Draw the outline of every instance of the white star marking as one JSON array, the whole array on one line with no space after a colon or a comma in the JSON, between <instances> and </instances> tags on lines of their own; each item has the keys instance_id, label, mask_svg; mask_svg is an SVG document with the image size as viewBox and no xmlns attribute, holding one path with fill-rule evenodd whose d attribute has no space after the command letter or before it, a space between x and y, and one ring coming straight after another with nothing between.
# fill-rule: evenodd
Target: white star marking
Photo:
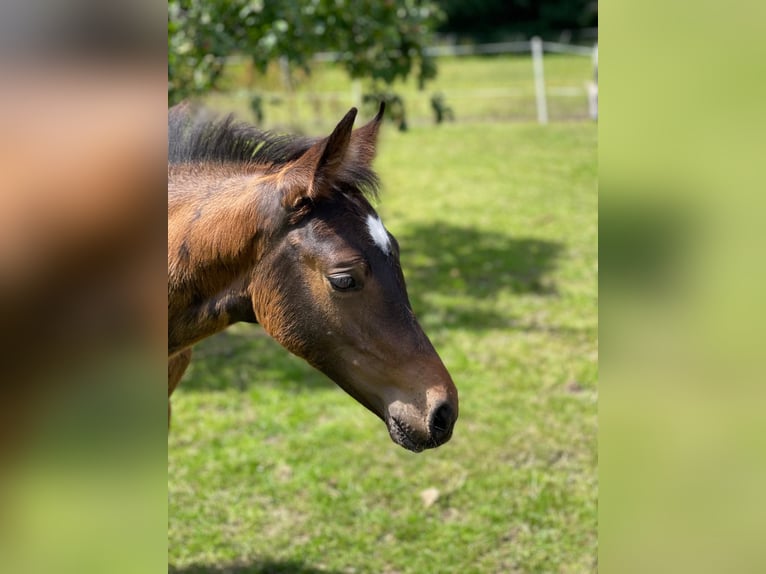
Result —
<instances>
[{"instance_id":1,"label":"white star marking","mask_svg":"<svg viewBox=\"0 0 766 574\"><path fill-rule=\"evenodd\" d=\"M367 217L367 224L370 235L377 246L387 255L391 253L391 245L388 233L379 217L370 213Z\"/></svg>"}]
</instances>

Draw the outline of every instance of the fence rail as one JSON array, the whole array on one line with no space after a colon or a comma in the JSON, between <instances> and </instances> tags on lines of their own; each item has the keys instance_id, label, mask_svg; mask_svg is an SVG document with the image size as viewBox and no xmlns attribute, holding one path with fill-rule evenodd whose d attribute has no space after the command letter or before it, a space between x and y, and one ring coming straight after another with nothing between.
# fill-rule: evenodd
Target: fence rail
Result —
<instances>
[{"instance_id":1,"label":"fence rail","mask_svg":"<svg viewBox=\"0 0 766 574\"><path fill-rule=\"evenodd\" d=\"M454 45L442 45L432 46L425 49L426 54L433 57L456 56L487 55L517 53L531 53L531 41L520 41L480 44ZM546 52L575 54L590 57L594 51L592 47L553 42L543 41L543 48ZM321 52L314 56L315 60L324 62L337 61L341 58L341 54L337 52Z\"/></svg>"},{"instance_id":2,"label":"fence rail","mask_svg":"<svg viewBox=\"0 0 766 574\"><path fill-rule=\"evenodd\" d=\"M474 45L441 45L428 48L428 54L438 58L457 58L475 56L530 55L526 69L523 60L509 60L509 73L492 78L492 85L479 85L467 88L458 82L454 87L447 82L435 89L446 104L452 107L456 121L537 121L544 124L550 121L597 120L597 44L592 47L545 41L535 38L528 41L521 41ZM226 105L248 112L255 91L263 107L268 124L319 125L345 111L349 105L361 106L362 102L362 85L358 81L351 83L347 91L323 89L269 91L245 89L227 97L237 100ZM433 121L433 93L409 91L404 95L409 125ZM563 54L591 59L591 65L586 65L574 77L570 72L564 80L554 74L546 75L545 54ZM330 65L342 58L339 53L325 52L315 55L314 61ZM241 64L247 61L244 57L229 59L228 63Z\"/></svg>"}]
</instances>

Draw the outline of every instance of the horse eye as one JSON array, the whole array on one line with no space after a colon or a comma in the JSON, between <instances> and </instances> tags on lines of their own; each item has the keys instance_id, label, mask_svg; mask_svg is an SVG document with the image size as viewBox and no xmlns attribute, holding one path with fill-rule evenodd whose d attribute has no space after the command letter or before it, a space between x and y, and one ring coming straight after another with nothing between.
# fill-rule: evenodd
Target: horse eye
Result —
<instances>
[{"instance_id":1,"label":"horse eye","mask_svg":"<svg viewBox=\"0 0 766 574\"><path fill-rule=\"evenodd\" d=\"M344 291L354 289L357 285L356 281L351 275L347 274L340 274L336 275L332 275L328 276L328 280L334 289L340 291Z\"/></svg>"}]
</instances>

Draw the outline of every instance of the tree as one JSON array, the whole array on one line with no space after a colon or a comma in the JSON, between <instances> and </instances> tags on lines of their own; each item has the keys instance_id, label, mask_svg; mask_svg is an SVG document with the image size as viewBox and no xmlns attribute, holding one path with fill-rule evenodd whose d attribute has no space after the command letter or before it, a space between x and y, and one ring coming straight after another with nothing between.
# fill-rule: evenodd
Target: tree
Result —
<instances>
[{"instance_id":1,"label":"tree","mask_svg":"<svg viewBox=\"0 0 766 574\"><path fill-rule=\"evenodd\" d=\"M270 62L283 57L290 65L309 69L312 56L321 51L331 51L340 53L339 61L352 79L365 78L390 86L396 79L404 79L414 72L421 86L436 75L436 64L425 52L433 30L444 18L443 12L430 0L234 0L170 0L168 6L168 99L171 104L187 97L198 95L216 86L228 56L237 53L250 57L257 68L264 72Z\"/></svg>"},{"instance_id":2,"label":"tree","mask_svg":"<svg viewBox=\"0 0 766 574\"><path fill-rule=\"evenodd\" d=\"M535 35L546 37L556 37L562 30L576 30L580 28L597 27L598 19L598 5L596 0L473 0L469 2L462 0L437 0L438 4L447 16L440 26L438 32L470 37L477 42L498 41L515 36L529 37Z\"/></svg>"}]
</instances>

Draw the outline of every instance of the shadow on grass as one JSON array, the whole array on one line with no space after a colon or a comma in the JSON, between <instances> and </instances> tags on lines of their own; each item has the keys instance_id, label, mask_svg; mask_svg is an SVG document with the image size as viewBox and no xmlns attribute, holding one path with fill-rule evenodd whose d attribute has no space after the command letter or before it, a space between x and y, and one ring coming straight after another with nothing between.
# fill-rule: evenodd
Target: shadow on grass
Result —
<instances>
[{"instance_id":1,"label":"shadow on grass","mask_svg":"<svg viewBox=\"0 0 766 574\"><path fill-rule=\"evenodd\" d=\"M426 327L445 329L456 327L480 330L491 328L512 327L509 315L486 310L486 303L502 292L551 296L557 295L557 285L548 275L555 267L563 248L563 244L532 238L515 238L506 234L484 231L478 228L437 223L413 227L398 236L410 297L414 308Z\"/></svg>"},{"instance_id":2,"label":"shadow on grass","mask_svg":"<svg viewBox=\"0 0 766 574\"><path fill-rule=\"evenodd\" d=\"M559 243L530 238L514 238L506 234L483 231L475 227L462 227L440 223L413 227L398 236L402 254L411 302L427 333L434 339L438 332L455 328L476 330L516 328L510 309L500 311L488 304L501 293L555 296L558 288L549 276L563 247ZM334 387L334 383L300 359L292 355L267 335L259 325L240 324L200 343L195 347L192 365L180 385L187 390L220 390L237 388L243 391L257 385L278 385L281 390L296 392L329 390Z\"/></svg>"},{"instance_id":3,"label":"shadow on grass","mask_svg":"<svg viewBox=\"0 0 766 574\"><path fill-rule=\"evenodd\" d=\"M336 572L328 570L321 570L307 565L298 561L289 560L287 561L274 561L267 560L246 564L211 566L199 566L195 565L179 568L170 565L168 569L168 574L280 574L340 574Z\"/></svg>"},{"instance_id":4,"label":"shadow on grass","mask_svg":"<svg viewBox=\"0 0 766 574\"><path fill-rule=\"evenodd\" d=\"M276 387L289 392L332 390L336 385L324 375L310 366L306 362L291 354L270 337L259 325L239 324L201 342L195 346L191 365L180 384L187 391L237 389L244 391L257 386Z\"/></svg>"}]
</instances>

